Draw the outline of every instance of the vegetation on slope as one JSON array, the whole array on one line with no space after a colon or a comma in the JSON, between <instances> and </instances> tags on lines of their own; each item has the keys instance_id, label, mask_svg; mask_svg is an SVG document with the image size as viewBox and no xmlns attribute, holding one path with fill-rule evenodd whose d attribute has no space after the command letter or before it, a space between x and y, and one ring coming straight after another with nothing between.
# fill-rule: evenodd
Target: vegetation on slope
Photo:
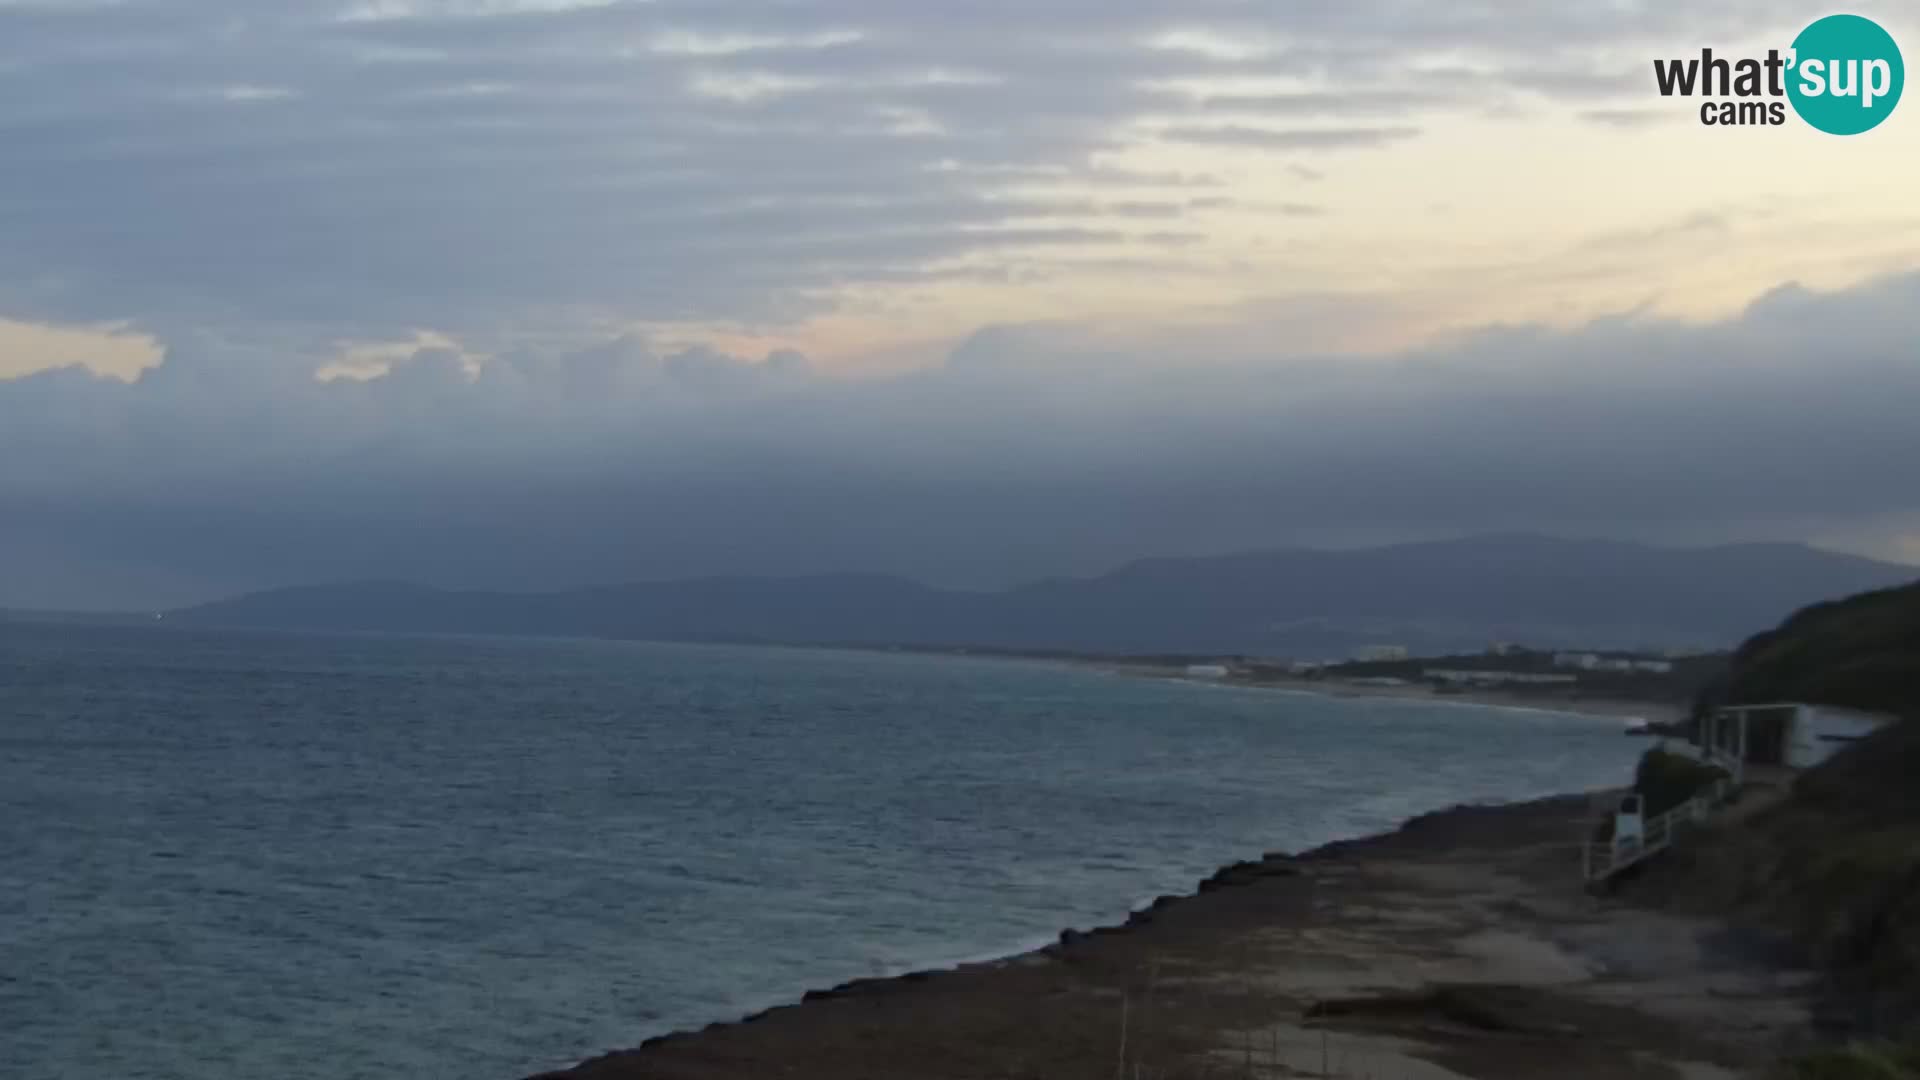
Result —
<instances>
[{"instance_id":1,"label":"vegetation on slope","mask_svg":"<svg viewBox=\"0 0 1920 1080\"><path fill-rule=\"evenodd\" d=\"M1920 581L1808 607L1794 614L1775 629L1753 636L1736 651L1725 675L1707 688L1698 700L1700 709L1731 703L1812 702L1907 715L1920 714Z\"/></svg>"},{"instance_id":2,"label":"vegetation on slope","mask_svg":"<svg viewBox=\"0 0 1920 1080\"><path fill-rule=\"evenodd\" d=\"M1725 770L1701 762L1689 756L1668 752L1657 747L1643 755L1636 769L1634 788L1642 797L1642 811L1649 817L1660 815L1689 801L1729 775Z\"/></svg>"},{"instance_id":3,"label":"vegetation on slope","mask_svg":"<svg viewBox=\"0 0 1920 1080\"><path fill-rule=\"evenodd\" d=\"M1802 702L1839 705L1893 714L1902 719L1798 777L1788 799L1729 828L1706 833L1647 876L1644 894L1681 905L1730 914L1738 922L1781 934L1805 961L1830 973L1834 1020L1852 1035L1910 1045L1920 1036L1920 587L1919 583L1809 607L1740 646L1725 677L1696 702L1700 711L1721 703ZM1886 1065L1899 1077L1907 1062L1856 1046L1805 1061L1804 1076L1880 1075L1844 1068Z\"/></svg>"},{"instance_id":4,"label":"vegetation on slope","mask_svg":"<svg viewBox=\"0 0 1920 1080\"><path fill-rule=\"evenodd\" d=\"M1782 1071L1783 1080L1914 1080L1920 1076L1920 1046L1909 1045L1861 1044L1857 1043L1816 1052L1799 1058Z\"/></svg>"},{"instance_id":5,"label":"vegetation on slope","mask_svg":"<svg viewBox=\"0 0 1920 1080\"><path fill-rule=\"evenodd\" d=\"M1649 870L1637 887L1641 899L1729 917L1735 924L1781 942L1805 965L1829 973L1828 1020L1846 1035L1904 1040L1920 1039L1920 784L1920 723L1900 723L1858 743L1801 777L1789 798L1732 826L1702 833Z\"/></svg>"}]
</instances>

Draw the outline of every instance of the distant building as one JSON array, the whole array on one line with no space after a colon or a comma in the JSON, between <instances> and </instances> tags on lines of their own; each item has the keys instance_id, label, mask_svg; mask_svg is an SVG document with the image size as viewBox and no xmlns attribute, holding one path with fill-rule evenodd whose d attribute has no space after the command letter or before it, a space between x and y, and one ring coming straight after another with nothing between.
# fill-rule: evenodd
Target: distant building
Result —
<instances>
[{"instance_id":1,"label":"distant building","mask_svg":"<svg viewBox=\"0 0 1920 1080\"><path fill-rule=\"evenodd\" d=\"M1618 673L1630 672L1634 670L1635 662L1629 659L1615 658L1596 658L1594 663L1590 666L1589 670Z\"/></svg>"},{"instance_id":2,"label":"distant building","mask_svg":"<svg viewBox=\"0 0 1920 1080\"><path fill-rule=\"evenodd\" d=\"M1577 652L1556 652L1553 658L1554 666L1560 668L1574 668L1584 670L1595 670L1602 660L1597 654Z\"/></svg>"},{"instance_id":3,"label":"distant building","mask_svg":"<svg viewBox=\"0 0 1920 1080\"><path fill-rule=\"evenodd\" d=\"M1671 673L1674 665L1670 660L1643 659L1637 659L1632 662L1633 669L1637 671L1662 674Z\"/></svg>"},{"instance_id":4,"label":"distant building","mask_svg":"<svg viewBox=\"0 0 1920 1080\"><path fill-rule=\"evenodd\" d=\"M1487 653L1494 656L1506 656L1524 652L1522 647L1511 642L1495 641L1488 646Z\"/></svg>"},{"instance_id":5,"label":"distant building","mask_svg":"<svg viewBox=\"0 0 1920 1080\"><path fill-rule=\"evenodd\" d=\"M1403 645L1370 645L1354 650L1353 659L1359 662L1386 662L1406 660L1409 656L1409 650Z\"/></svg>"},{"instance_id":6,"label":"distant building","mask_svg":"<svg viewBox=\"0 0 1920 1080\"><path fill-rule=\"evenodd\" d=\"M1561 674L1465 669L1427 669L1421 674L1426 680L1452 686L1475 685L1487 686L1500 685L1564 685L1576 683L1577 677L1571 674Z\"/></svg>"},{"instance_id":7,"label":"distant building","mask_svg":"<svg viewBox=\"0 0 1920 1080\"><path fill-rule=\"evenodd\" d=\"M1297 676L1315 675L1321 672L1326 666L1323 662L1315 661L1293 661L1286 666L1289 674Z\"/></svg>"},{"instance_id":8,"label":"distant building","mask_svg":"<svg viewBox=\"0 0 1920 1080\"><path fill-rule=\"evenodd\" d=\"M1229 674L1229 670L1225 665L1200 663L1202 664L1189 664L1185 669L1186 676L1191 678L1220 679L1226 678Z\"/></svg>"}]
</instances>

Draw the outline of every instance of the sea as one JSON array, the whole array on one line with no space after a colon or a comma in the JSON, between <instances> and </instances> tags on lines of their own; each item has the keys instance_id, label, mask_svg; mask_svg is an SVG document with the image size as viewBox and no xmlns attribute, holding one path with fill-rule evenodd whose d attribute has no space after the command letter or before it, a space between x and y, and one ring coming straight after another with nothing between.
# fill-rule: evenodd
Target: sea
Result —
<instances>
[{"instance_id":1,"label":"sea","mask_svg":"<svg viewBox=\"0 0 1920 1080\"><path fill-rule=\"evenodd\" d=\"M1052 940L1062 928L1111 924L1159 893L1187 891L1222 863L1392 828L1411 815L1460 803L1517 799L1622 783L1638 749L1617 720L1442 702L1345 699L1116 674L1085 666L963 656L543 639L320 635L0 624L0 1076L25 1080L440 1077L517 1079L676 1029L734 1017L846 980L1011 954Z\"/></svg>"}]
</instances>

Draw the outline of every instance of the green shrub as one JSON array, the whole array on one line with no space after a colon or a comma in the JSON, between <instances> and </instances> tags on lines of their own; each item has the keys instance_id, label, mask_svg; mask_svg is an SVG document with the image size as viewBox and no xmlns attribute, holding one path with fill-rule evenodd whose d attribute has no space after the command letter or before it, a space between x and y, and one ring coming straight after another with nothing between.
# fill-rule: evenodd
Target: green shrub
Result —
<instances>
[{"instance_id":1,"label":"green shrub","mask_svg":"<svg viewBox=\"0 0 1920 1080\"><path fill-rule=\"evenodd\" d=\"M1875 591L1801 609L1774 629L1755 635L1739 647L1723 677L1708 685L1696 701L1696 716L1722 704L1791 701L1838 705L1908 716L1920 716L1920 582L1900 587Z\"/></svg>"},{"instance_id":2,"label":"green shrub","mask_svg":"<svg viewBox=\"0 0 1920 1080\"><path fill-rule=\"evenodd\" d=\"M1792 1060L1782 1072L1783 1077L1793 1080L1920 1080L1920 1047L1852 1045L1817 1052Z\"/></svg>"},{"instance_id":3,"label":"green shrub","mask_svg":"<svg viewBox=\"0 0 1920 1080\"><path fill-rule=\"evenodd\" d=\"M1728 776L1723 769L1700 762L1690 757L1655 748L1643 755L1636 770L1634 790L1642 796L1644 813L1650 818L1679 806Z\"/></svg>"}]
</instances>

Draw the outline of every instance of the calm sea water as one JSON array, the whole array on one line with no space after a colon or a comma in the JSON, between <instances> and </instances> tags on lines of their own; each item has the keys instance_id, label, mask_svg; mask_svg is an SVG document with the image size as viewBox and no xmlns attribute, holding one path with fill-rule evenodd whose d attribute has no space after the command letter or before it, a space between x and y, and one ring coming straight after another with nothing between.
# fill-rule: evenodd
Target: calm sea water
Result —
<instances>
[{"instance_id":1,"label":"calm sea water","mask_svg":"<svg viewBox=\"0 0 1920 1080\"><path fill-rule=\"evenodd\" d=\"M335 637L0 625L0 1076L25 1078L518 1077L684 1025L727 1018L840 980L1019 950L1064 928L1113 921L1153 893L1186 889L1223 861L1388 828L1413 813L1462 801L1529 796L1619 782L1636 748L1613 721L1469 706L1352 701L1146 680L1041 664L899 655L567 641Z\"/></svg>"}]
</instances>

